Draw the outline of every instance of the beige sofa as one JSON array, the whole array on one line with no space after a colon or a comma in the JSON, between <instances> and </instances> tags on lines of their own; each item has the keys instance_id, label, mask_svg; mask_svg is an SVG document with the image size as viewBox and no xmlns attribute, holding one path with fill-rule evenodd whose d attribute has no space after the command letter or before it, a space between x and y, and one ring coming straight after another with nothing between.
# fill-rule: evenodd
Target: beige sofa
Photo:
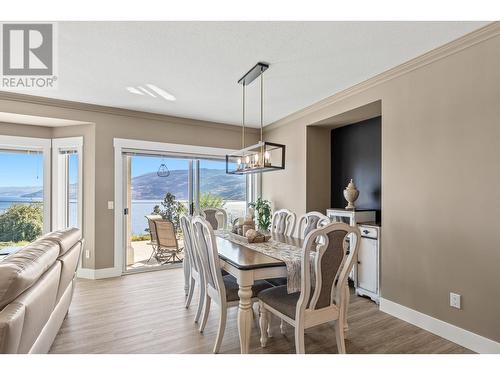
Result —
<instances>
[{"instance_id":1,"label":"beige sofa","mask_svg":"<svg viewBox=\"0 0 500 375\"><path fill-rule=\"evenodd\" d=\"M70 228L47 234L0 262L0 353L47 353L68 311L71 302L75 281L75 276L83 245L83 241L80 229Z\"/></svg>"}]
</instances>

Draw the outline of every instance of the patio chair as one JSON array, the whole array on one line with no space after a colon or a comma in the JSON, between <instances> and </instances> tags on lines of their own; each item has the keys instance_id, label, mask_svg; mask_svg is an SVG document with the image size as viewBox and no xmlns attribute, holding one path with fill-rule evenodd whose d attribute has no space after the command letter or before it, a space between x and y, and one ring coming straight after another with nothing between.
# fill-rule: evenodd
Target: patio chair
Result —
<instances>
[{"instance_id":1,"label":"patio chair","mask_svg":"<svg viewBox=\"0 0 500 375\"><path fill-rule=\"evenodd\" d=\"M148 226L151 239L147 244L152 246L153 251L152 252L150 256L150 257L146 263L148 263L152 259L154 255L156 255L157 248L156 233L156 229L153 221L156 220L162 219L163 218L159 215L155 214L150 214L152 215L146 215L145 218L146 218L148 222Z\"/></svg>"},{"instance_id":2,"label":"patio chair","mask_svg":"<svg viewBox=\"0 0 500 375\"><path fill-rule=\"evenodd\" d=\"M156 240L156 252L154 256L157 261L162 264L170 263L183 262L179 255L182 251L182 248L179 248L175 229L174 225L171 221L163 219L153 220L155 228Z\"/></svg>"}]
</instances>

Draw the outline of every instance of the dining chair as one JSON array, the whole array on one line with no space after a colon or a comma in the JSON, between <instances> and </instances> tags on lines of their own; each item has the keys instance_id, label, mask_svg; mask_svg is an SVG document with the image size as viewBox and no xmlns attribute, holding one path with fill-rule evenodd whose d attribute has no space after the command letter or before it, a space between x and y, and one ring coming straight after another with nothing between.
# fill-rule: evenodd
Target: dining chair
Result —
<instances>
[{"instance_id":1,"label":"dining chair","mask_svg":"<svg viewBox=\"0 0 500 375\"><path fill-rule=\"evenodd\" d=\"M199 287L199 298L197 310L194 321L196 323L198 322L201 314L204 302L203 299L205 295L205 285L203 281L200 261L198 257L198 253L195 251L192 224L192 216L183 215L180 219L180 224L184 237L184 245L185 255L183 263L185 276L188 281L188 291L185 305L186 309L190 306L196 285Z\"/></svg>"},{"instance_id":2,"label":"dining chair","mask_svg":"<svg viewBox=\"0 0 500 375\"><path fill-rule=\"evenodd\" d=\"M332 223L310 232L305 239L301 264L301 292L288 294L286 285L264 290L258 294L260 309L260 316L261 346L265 347L267 343L267 330L270 313L282 319L294 327L296 354L305 354L304 337L304 330L308 328L328 322L334 321L337 346L339 353L345 353L344 327L346 310L345 305L348 301L347 290L348 276L354 264L359 247L360 232L358 228L350 226L344 223ZM311 285L311 269L314 270L314 285ZM352 242L355 246L349 246L348 240Z\"/></svg>"},{"instance_id":3,"label":"dining chair","mask_svg":"<svg viewBox=\"0 0 500 375\"><path fill-rule=\"evenodd\" d=\"M202 278L205 284L204 294L204 306L199 331L203 332L210 312L211 300L219 306L219 323L216 341L214 345L213 352L218 354L224 334L227 317L227 309L231 307L237 307L239 304L239 298L238 294L239 286L236 278L230 275L223 276L221 270L217 244L213 228L209 222L204 218L200 216L195 216L192 221L195 248L198 252L202 268ZM262 279L255 282L252 288L252 301L257 302L256 296L259 292L267 288L271 288L273 286Z\"/></svg>"},{"instance_id":4,"label":"dining chair","mask_svg":"<svg viewBox=\"0 0 500 375\"><path fill-rule=\"evenodd\" d=\"M296 218L296 214L287 209L279 209L274 212L272 216L271 227L271 232L274 233L281 234L289 236L292 236L294 232Z\"/></svg>"},{"instance_id":5,"label":"dining chair","mask_svg":"<svg viewBox=\"0 0 500 375\"><path fill-rule=\"evenodd\" d=\"M214 230L221 229L227 229L227 214L225 210L221 208L210 207L202 209L202 214L205 218L211 225Z\"/></svg>"},{"instance_id":6,"label":"dining chair","mask_svg":"<svg viewBox=\"0 0 500 375\"><path fill-rule=\"evenodd\" d=\"M315 211L310 212L306 213L300 217L298 223L297 228L297 232L296 234L298 238L304 239L307 235L307 234L313 230L329 224L332 221L327 216L319 212Z\"/></svg>"}]
</instances>

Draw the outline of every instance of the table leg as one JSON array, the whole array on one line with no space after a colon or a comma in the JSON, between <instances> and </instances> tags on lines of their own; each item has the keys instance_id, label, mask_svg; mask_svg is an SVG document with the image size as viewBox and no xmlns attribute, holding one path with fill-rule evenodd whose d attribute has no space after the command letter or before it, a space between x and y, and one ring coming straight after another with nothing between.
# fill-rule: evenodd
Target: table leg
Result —
<instances>
[{"instance_id":1,"label":"table leg","mask_svg":"<svg viewBox=\"0 0 500 375\"><path fill-rule=\"evenodd\" d=\"M240 343L241 353L246 355L249 351L249 345L251 332L252 318L252 289L251 285L240 285L238 293L240 299L239 303L238 318L238 326Z\"/></svg>"}]
</instances>

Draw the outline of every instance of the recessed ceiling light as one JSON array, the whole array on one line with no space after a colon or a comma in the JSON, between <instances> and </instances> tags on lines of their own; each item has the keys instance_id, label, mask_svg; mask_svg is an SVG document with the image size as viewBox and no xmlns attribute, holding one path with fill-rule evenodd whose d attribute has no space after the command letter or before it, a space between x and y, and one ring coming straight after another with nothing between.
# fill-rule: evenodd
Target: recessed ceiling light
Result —
<instances>
[{"instance_id":1,"label":"recessed ceiling light","mask_svg":"<svg viewBox=\"0 0 500 375\"><path fill-rule=\"evenodd\" d=\"M125 89L131 93L139 95L143 95L145 94L136 88L134 87L128 87Z\"/></svg>"},{"instance_id":2,"label":"recessed ceiling light","mask_svg":"<svg viewBox=\"0 0 500 375\"><path fill-rule=\"evenodd\" d=\"M174 101L176 100L175 96L160 88L152 84L146 84L147 87L152 90L156 93L162 97L166 100L170 101Z\"/></svg>"},{"instance_id":3,"label":"recessed ceiling light","mask_svg":"<svg viewBox=\"0 0 500 375\"><path fill-rule=\"evenodd\" d=\"M155 95L150 91L141 86L138 86L138 90L139 89L150 96L154 98L156 98L156 95Z\"/></svg>"}]
</instances>

